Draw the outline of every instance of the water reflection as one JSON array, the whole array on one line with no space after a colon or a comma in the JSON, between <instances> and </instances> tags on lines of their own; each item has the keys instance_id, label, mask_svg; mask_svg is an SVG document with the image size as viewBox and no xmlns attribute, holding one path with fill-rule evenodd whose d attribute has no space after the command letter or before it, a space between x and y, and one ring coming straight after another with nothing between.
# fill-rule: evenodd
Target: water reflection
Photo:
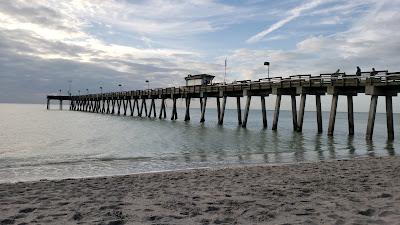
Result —
<instances>
[{"instance_id":1,"label":"water reflection","mask_svg":"<svg viewBox=\"0 0 400 225\"><path fill-rule=\"evenodd\" d=\"M375 148L373 140L366 140L367 151L367 155L371 156L375 156L374 148Z\"/></svg>"},{"instance_id":2,"label":"water reflection","mask_svg":"<svg viewBox=\"0 0 400 225\"><path fill-rule=\"evenodd\" d=\"M334 140L334 136L328 136L327 139L327 143L329 155L329 159L334 159L336 158L335 151L335 147L336 149L335 144L336 144Z\"/></svg>"},{"instance_id":3,"label":"water reflection","mask_svg":"<svg viewBox=\"0 0 400 225\"><path fill-rule=\"evenodd\" d=\"M301 162L299 161L304 161L304 151L305 153L304 144L304 137L301 133L297 132L293 132L292 135L292 140L290 143L290 149L293 149L294 151L294 161Z\"/></svg>"},{"instance_id":4,"label":"water reflection","mask_svg":"<svg viewBox=\"0 0 400 225\"><path fill-rule=\"evenodd\" d=\"M388 154L389 155L394 156L395 154L395 150L394 145L392 140L388 140L386 144L385 149L387 150Z\"/></svg>"},{"instance_id":5,"label":"water reflection","mask_svg":"<svg viewBox=\"0 0 400 225\"><path fill-rule=\"evenodd\" d=\"M323 160L324 159L323 150L321 142L322 137L320 136L323 134L317 134L315 137L315 152L317 152L318 158L319 160Z\"/></svg>"},{"instance_id":6,"label":"water reflection","mask_svg":"<svg viewBox=\"0 0 400 225\"><path fill-rule=\"evenodd\" d=\"M348 150L349 156L352 157L353 157L356 150L356 148L355 148L353 143L354 141L354 135L349 135L347 138L347 147L346 147Z\"/></svg>"}]
</instances>

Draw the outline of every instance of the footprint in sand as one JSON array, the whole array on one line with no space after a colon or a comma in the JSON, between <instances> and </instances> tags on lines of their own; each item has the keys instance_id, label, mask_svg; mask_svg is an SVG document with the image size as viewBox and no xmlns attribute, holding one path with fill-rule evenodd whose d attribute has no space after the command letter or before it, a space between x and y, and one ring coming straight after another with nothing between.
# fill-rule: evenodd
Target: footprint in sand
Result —
<instances>
[{"instance_id":1,"label":"footprint in sand","mask_svg":"<svg viewBox=\"0 0 400 225\"><path fill-rule=\"evenodd\" d=\"M21 213L28 213L32 212L36 210L36 208L24 208L26 209L22 209L18 212Z\"/></svg>"},{"instance_id":2,"label":"footprint in sand","mask_svg":"<svg viewBox=\"0 0 400 225\"><path fill-rule=\"evenodd\" d=\"M375 210L373 209L368 209L360 211L359 210L358 214L366 216L372 216L375 212Z\"/></svg>"}]
</instances>

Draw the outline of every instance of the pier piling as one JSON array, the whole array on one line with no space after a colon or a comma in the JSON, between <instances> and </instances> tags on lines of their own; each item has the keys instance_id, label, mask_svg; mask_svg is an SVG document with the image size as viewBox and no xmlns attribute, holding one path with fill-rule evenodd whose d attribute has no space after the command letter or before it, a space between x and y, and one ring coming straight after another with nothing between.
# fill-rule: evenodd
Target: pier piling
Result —
<instances>
[{"instance_id":1,"label":"pier piling","mask_svg":"<svg viewBox=\"0 0 400 225\"><path fill-rule=\"evenodd\" d=\"M221 97L216 97L217 111L218 120L217 120L219 124L221 113L220 98Z\"/></svg>"},{"instance_id":2,"label":"pier piling","mask_svg":"<svg viewBox=\"0 0 400 225\"><path fill-rule=\"evenodd\" d=\"M190 119L190 101L191 101L190 97L187 97L185 98L186 108L184 121L189 121Z\"/></svg>"},{"instance_id":3,"label":"pier piling","mask_svg":"<svg viewBox=\"0 0 400 225\"><path fill-rule=\"evenodd\" d=\"M203 97L203 99L201 101L202 105L201 110L201 117L200 121L201 123L205 122L205 113L206 109L207 97Z\"/></svg>"},{"instance_id":4,"label":"pier piling","mask_svg":"<svg viewBox=\"0 0 400 225\"><path fill-rule=\"evenodd\" d=\"M297 129L297 110L296 101L296 97L295 95L291 95L291 99L292 113L293 130L296 131Z\"/></svg>"},{"instance_id":5,"label":"pier piling","mask_svg":"<svg viewBox=\"0 0 400 225\"><path fill-rule=\"evenodd\" d=\"M348 117L348 131L349 135L354 135L354 121L353 104L353 96L351 95L347 95Z\"/></svg>"},{"instance_id":6,"label":"pier piling","mask_svg":"<svg viewBox=\"0 0 400 225\"><path fill-rule=\"evenodd\" d=\"M226 106L227 96L223 96L222 109L220 111L220 117L218 123L220 125L222 125L223 124L225 111Z\"/></svg>"},{"instance_id":7,"label":"pier piling","mask_svg":"<svg viewBox=\"0 0 400 225\"><path fill-rule=\"evenodd\" d=\"M238 125L241 125L242 123L241 107L241 99L240 97L236 97L237 103L237 111Z\"/></svg>"},{"instance_id":8,"label":"pier piling","mask_svg":"<svg viewBox=\"0 0 400 225\"><path fill-rule=\"evenodd\" d=\"M176 98L173 98L173 106L172 111L171 120L176 120L178 119L177 112L176 102Z\"/></svg>"},{"instance_id":9,"label":"pier piling","mask_svg":"<svg viewBox=\"0 0 400 225\"><path fill-rule=\"evenodd\" d=\"M316 109L317 123L317 127L318 133L322 133L323 131L322 121L322 117L321 100L321 96L319 95L314 96L316 97Z\"/></svg>"},{"instance_id":10,"label":"pier piling","mask_svg":"<svg viewBox=\"0 0 400 225\"><path fill-rule=\"evenodd\" d=\"M372 95L371 98L369 113L367 124L366 138L367 140L371 140L373 135L374 126L376 114L376 110L377 106L378 96L376 95Z\"/></svg>"},{"instance_id":11,"label":"pier piling","mask_svg":"<svg viewBox=\"0 0 400 225\"><path fill-rule=\"evenodd\" d=\"M276 101L274 115L273 125L272 130L277 130L277 128L279 117L280 109L281 99L282 95L278 94L276 97Z\"/></svg>"},{"instance_id":12,"label":"pier piling","mask_svg":"<svg viewBox=\"0 0 400 225\"><path fill-rule=\"evenodd\" d=\"M243 120L242 126L244 129L247 125L247 122L250 108L251 100L251 95L248 95L247 97L245 109L244 119Z\"/></svg>"},{"instance_id":13,"label":"pier piling","mask_svg":"<svg viewBox=\"0 0 400 225\"><path fill-rule=\"evenodd\" d=\"M385 96L386 104L386 108L387 126L388 140L393 140L394 138L393 118L393 111L392 100L392 96Z\"/></svg>"},{"instance_id":14,"label":"pier piling","mask_svg":"<svg viewBox=\"0 0 400 225\"><path fill-rule=\"evenodd\" d=\"M297 127L298 125L297 130L297 131L302 132L304 117L305 110L306 98L306 94L302 93L304 94L301 94L300 106L299 111Z\"/></svg>"},{"instance_id":15,"label":"pier piling","mask_svg":"<svg viewBox=\"0 0 400 225\"><path fill-rule=\"evenodd\" d=\"M336 94L332 95L332 100L330 114L328 128L328 136L332 136L334 131L335 122L336 116L337 106L338 100L338 96L339 95Z\"/></svg>"},{"instance_id":16,"label":"pier piling","mask_svg":"<svg viewBox=\"0 0 400 225\"><path fill-rule=\"evenodd\" d=\"M267 116L266 111L265 96L261 95L263 96L260 96L261 100L262 118L263 124L263 128L267 128Z\"/></svg>"}]
</instances>

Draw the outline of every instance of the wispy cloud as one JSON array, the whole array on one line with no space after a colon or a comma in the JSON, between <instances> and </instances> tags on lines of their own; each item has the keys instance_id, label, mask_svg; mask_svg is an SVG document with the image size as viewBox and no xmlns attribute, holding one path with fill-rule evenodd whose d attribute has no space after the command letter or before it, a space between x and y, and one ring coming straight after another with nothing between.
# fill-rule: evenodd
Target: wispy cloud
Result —
<instances>
[{"instance_id":1,"label":"wispy cloud","mask_svg":"<svg viewBox=\"0 0 400 225\"><path fill-rule=\"evenodd\" d=\"M265 36L274 31L280 28L286 24L300 16L301 16L304 11L310 10L320 5L323 2L320 0L314 0L296 7L289 11L289 16L273 24L268 28L260 32L246 40L247 43L254 43L259 41L265 37Z\"/></svg>"}]
</instances>

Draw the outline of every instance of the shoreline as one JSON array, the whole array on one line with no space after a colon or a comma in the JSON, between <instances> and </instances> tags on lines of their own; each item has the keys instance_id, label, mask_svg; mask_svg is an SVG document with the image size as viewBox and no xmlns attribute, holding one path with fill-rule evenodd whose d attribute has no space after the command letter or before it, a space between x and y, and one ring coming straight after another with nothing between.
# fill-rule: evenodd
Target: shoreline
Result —
<instances>
[{"instance_id":1,"label":"shoreline","mask_svg":"<svg viewBox=\"0 0 400 225\"><path fill-rule=\"evenodd\" d=\"M356 155L358 156L331 159L317 160L308 160L296 162L288 162L266 163L245 163L241 164L237 163L225 165L215 166L193 167L184 168L180 169L162 170L149 171L145 172L136 172L124 174L100 175L77 177L53 178L45 178L34 180L28 180L12 181L0 182L0 186L2 184L32 183L37 182L53 181L74 180L90 179L97 178L122 177L127 176L132 176L144 174L174 173L177 172L189 172L195 170L213 170L230 169L252 167L269 167L291 165L298 165L311 163L326 162L344 161L351 160L357 160L365 158L375 158L396 157L400 157L400 156L382 156Z\"/></svg>"},{"instance_id":2,"label":"shoreline","mask_svg":"<svg viewBox=\"0 0 400 225\"><path fill-rule=\"evenodd\" d=\"M400 156L374 157L364 157L312 162L300 162L296 163L228 166L223 168L200 168L110 176L71 179L33 181L10 183L0 183L0 224L54 224L58 223L69 224L244 224L291 224L295 223L306 224L351 224L355 223L396 224L400 219Z\"/></svg>"}]
</instances>

